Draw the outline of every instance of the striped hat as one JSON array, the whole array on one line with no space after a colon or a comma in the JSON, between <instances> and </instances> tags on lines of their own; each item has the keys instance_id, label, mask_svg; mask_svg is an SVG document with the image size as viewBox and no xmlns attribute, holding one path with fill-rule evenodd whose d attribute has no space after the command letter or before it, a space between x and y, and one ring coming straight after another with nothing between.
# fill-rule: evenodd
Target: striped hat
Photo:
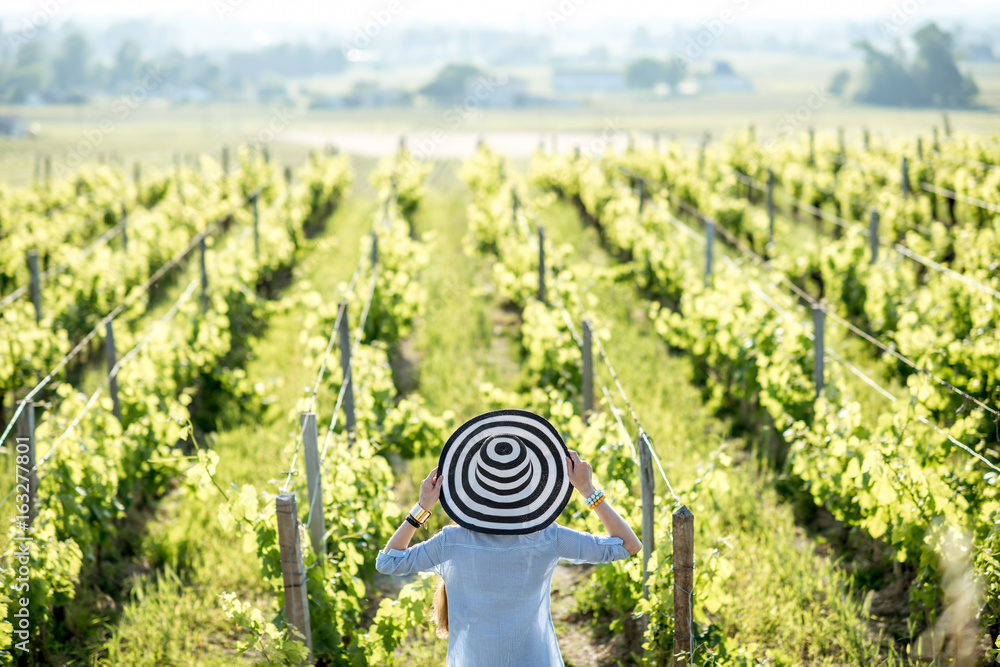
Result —
<instances>
[{"instance_id":1,"label":"striped hat","mask_svg":"<svg viewBox=\"0 0 1000 667\"><path fill-rule=\"evenodd\" d=\"M459 525L473 531L495 534L524 534L541 530L553 522L567 505L573 490L568 477L568 449L556 429L543 417L525 410L505 409L482 414L464 423L445 443L439 459L438 474L446 480L441 492L440 501L446 513Z\"/></svg>"}]
</instances>

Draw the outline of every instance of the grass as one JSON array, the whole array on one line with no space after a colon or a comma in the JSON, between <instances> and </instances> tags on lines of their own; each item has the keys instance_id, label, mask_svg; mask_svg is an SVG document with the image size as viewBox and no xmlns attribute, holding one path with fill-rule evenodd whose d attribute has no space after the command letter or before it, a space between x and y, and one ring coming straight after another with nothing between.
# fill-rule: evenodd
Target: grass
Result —
<instances>
[{"instance_id":1,"label":"grass","mask_svg":"<svg viewBox=\"0 0 1000 667\"><path fill-rule=\"evenodd\" d=\"M775 487L775 477L758 468L747 452L755 443L731 440L727 424L708 413L691 381L692 369L684 357L671 357L646 318L646 305L631 287L594 280L586 287L597 300L593 313L611 335L605 346L623 385L663 461L666 474L676 485L683 485L702 472L711 452L722 446L738 461L723 477L725 504L709 515L696 516L696 521L708 523L708 534L719 543L734 572L726 583L727 602L711 620L741 646L750 647L757 658L766 657L779 664L866 664L879 655L878 639L870 634L868 617L861 602L850 594L849 578L832 559L817 553L820 548L795 522L794 507L784 502ZM540 212L540 219L553 241L572 244L576 260L600 267L610 261L600 248L595 230L583 228L574 209L558 201ZM658 492L668 498L666 486L658 481Z\"/></svg>"},{"instance_id":2,"label":"grass","mask_svg":"<svg viewBox=\"0 0 1000 667\"><path fill-rule=\"evenodd\" d=\"M136 579L130 601L125 604L117 623L109 627L94 659L95 663L139 665L231 664L237 638L217 602L218 593L232 590L266 610L272 601L271 587L261 576L254 545L246 545L224 533L217 518L218 496L203 501L179 492L163 502L157 522L151 523L143 551L151 570ZM254 357L247 366L248 376L267 385L274 400L266 415L257 421L234 424L208 437L206 444L221 455L216 477L222 483L272 488L288 464L295 438L288 418L304 388L315 382L315 369L304 363L301 335L305 309L296 296L313 288L330 294L337 283L348 279L357 261L360 238L374 212L376 203L368 199L352 198L345 201L330 220L324 233L311 241L303 251L304 259L295 269L295 281L283 297L290 308L274 317L265 335L254 343Z\"/></svg>"}]
</instances>

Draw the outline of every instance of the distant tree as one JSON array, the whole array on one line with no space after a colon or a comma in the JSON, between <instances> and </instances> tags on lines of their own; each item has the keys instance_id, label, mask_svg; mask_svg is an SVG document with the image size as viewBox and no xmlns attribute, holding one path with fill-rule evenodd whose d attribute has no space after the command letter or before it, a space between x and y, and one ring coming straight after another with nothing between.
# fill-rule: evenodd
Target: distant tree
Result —
<instances>
[{"instance_id":1,"label":"distant tree","mask_svg":"<svg viewBox=\"0 0 1000 667\"><path fill-rule=\"evenodd\" d=\"M92 52L91 46L84 35L78 31L67 36L63 42L57 55L52 63L56 85L64 91L85 87L89 82L89 65Z\"/></svg>"},{"instance_id":2,"label":"distant tree","mask_svg":"<svg viewBox=\"0 0 1000 667\"><path fill-rule=\"evenodd\" d=\"M631 88L648 90L663 82L674 89L684 77L686 70L685 63L677 57L665 62L649 58L642 58L632 62L626 69L626 85Z\"/></svg>"},{"instance_id":3,"label":"distant tree","mask_svg":"<svg viewBox=\"0 0 1000 667\"><path fill-rule=\"evenodd\" d=\"M845 93L847 85L850 80L850 75L849 71L845 69L841 69L834 73L827 90L833 95L841 96Z\"/></svg>"},{"instance_id":4,"label":"distant tree","mask_svg":"<svg viewBox=\"0 0 1000 667\"><path fill-rule=\"evenodd\" d=\"M46 55L44 47L40 40L33 40L21 46L14 59L12 65L4 67L0 80L0 99L8 103L20 104L26 101L30 94L40 94L47 89L50 81L49 69L46 64Z\"/></svg>"},{"instance_id":5,"label":"distant tree","mask_svg":"<svg viewBox=\"0 0 1000 667\"><path fill-rule=\"evenodd\" d=\"M663 82L667 83L671 88L671 90L676 90L677 85L683 80L687 72L686 63L680 58L674 57L665 64L663 70Z\"/></svg>"},{"instance_id":6,"label":"distant tree","mask_svg":"<svg viewBox=\"0 0 1000 667\"><path fill-rule=\"evenodd\" d=\"M971 76L963 77L956 64L954 56L954 41L952 35L941 30L932 22L918 30L913 37L918 49L915 62L912 68L912 76L923 97L927 98L933 105L962 107L968 106L979 91Z\"/></svg>"},{"instance_id":7,"label":"distant tree","mask_svg":"<svg viewBox=\"0 0 1000 667\"><path fill-rule=\"evenodd\" d=\"M134 41L129 39L122 42L116 54L113 67L110 74L110 78L112 86L128 86L133 84L139 77L142 66L142 50L140 45Z\"/></svg>"},{"instance_id":8,"label":"distant tree","mask_svg":"<svg viewBox=\"0 0 1000 667\"><path fill-rule=\"evenodd\" d=\"M908 65L904 56L899 50L894 54L882 52L866 41L855 45L864 52L865 64L860 84L855 95L856 101L887 106L946 106L965 107L971 105L978 92L978 88L971 77L963 77L955 62L953 38L950 34L939 29L933 22L916 31L913 37L917 47L917 54L912 65Z\"/></svg>"},{"instance_id":9,"label":"distant tree","mask_svg":"<svg viewBox=\"0 0 1000 667\"><path fill-rule=\"evenodd\" d=\"M649 58L643 58L632 62L626 69L626 83L630 88L639 89L651 89L658 83L662 82L664 77L664 69L663 65L660 61Z\"/></svg>"},{"instance_id":10,"label":"distant tree","mask_svg":"<svg viewBox=\"0 0 1000 667\"><path fill-rule=\"evenodd\" d=\"M421 94L434 99L440 103L447 103L464 96L468 80L483 75L480 69L470 65L449 64L439 71L433 80L418 91Z\"/></svg>"}]
</instances>

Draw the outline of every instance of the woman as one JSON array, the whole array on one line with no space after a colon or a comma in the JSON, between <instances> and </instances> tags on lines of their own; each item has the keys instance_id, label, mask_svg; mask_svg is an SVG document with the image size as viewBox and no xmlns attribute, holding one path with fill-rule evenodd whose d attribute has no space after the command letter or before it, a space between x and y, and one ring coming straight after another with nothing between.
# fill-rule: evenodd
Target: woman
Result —
<instances>
[{"instance_id":1,"label":"woman","mask_svg":"<svg viewBox=\"0 0 1000 667\"><path fill-rule=\"evenodd\" d=\"M558 559L579 563L604 563L627 558L643 548L636 535L595 486L591 466L565 445L555 428L542 417L522 410L502 410L478 416L459 428L444 445L438 465L422 482L418 502L377 557L376 569L385 574L403 575L420 571L436 571L445 581L437 599L439 632L448 632L448 667L547 667L563 665L550 614L550 583ZM598 537L553 523L568 503L574 487L601 520L610 537ZM411 549L408 543L439 499L447 514L456 522Z\"/></svg>"}]
</instances>

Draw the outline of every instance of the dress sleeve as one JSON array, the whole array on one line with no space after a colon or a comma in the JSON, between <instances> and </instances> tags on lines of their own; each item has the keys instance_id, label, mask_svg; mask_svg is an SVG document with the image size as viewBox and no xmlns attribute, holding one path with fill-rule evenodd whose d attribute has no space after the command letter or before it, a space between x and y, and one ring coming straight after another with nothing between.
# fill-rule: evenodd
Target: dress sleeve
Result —
<instances>
[{"instance_id":1,"label":"dress sleeve","mask_svg":"<svg viewBox=\"0 0 1000 667\"><path fill-rule=\"evenodd\" d=\"M586 563L607 563L619 560L627 559L630 555L623 545L623 540L618 537L601 537L585 532L576 531L556 524L556 550L558 558L577 564Z\"/></svg>"},{"instance_id":2,"label":"dress sleeve","mask_svg":"<svg viewBox=\"0 0 1000 667\"><path fill-rule=\"evenodd\" d=\"M439 567L444 561L444 532L439 532L432 537L405 550L389 549L387 553L382 551L377 552L376 569L381 573L389 575L404 575L416 572L434 571L440 574Z\"/></svg>"}]
</instances>

